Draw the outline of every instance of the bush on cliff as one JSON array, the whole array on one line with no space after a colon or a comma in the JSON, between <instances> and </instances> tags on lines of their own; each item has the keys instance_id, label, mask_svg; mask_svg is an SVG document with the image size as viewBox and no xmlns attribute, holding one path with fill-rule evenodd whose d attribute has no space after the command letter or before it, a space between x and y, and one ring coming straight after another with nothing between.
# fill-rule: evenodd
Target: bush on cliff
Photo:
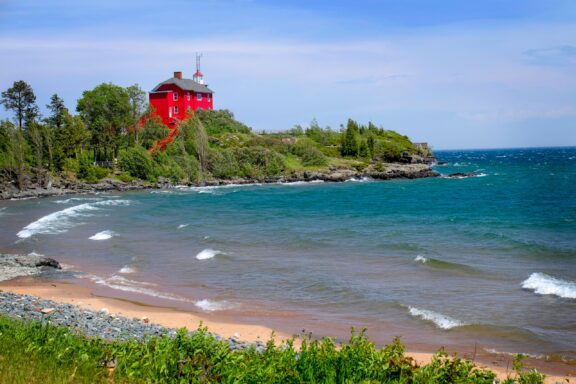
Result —
<instances>
[{"instance_id":1,"label":"bush on cliff","mask_svg":"<svg viewBox=\"0 0 576 384\"><path fill-rule=\"evenodd\" d=\"M157 176L155 164L146 150L138 145L121 151L119 158L118 165L120 169L134 177L144 180L154 180Z\"/></svg>"}]
</instances>

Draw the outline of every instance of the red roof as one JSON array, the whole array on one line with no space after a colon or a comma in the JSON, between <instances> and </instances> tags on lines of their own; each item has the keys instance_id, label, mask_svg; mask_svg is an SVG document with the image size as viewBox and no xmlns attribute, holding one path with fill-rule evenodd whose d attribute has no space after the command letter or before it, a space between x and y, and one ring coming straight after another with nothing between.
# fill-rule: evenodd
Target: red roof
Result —
<instances>
[{"instance_id":1,"label":"red roof","mask_svg":"<svg viewBox=\"0 0 576 384\"><path fill-rule=\"evenodd\" d=\"M195 72L194 76L197 77L203 77L203 75L200 71L199 69Z\"/></svg>"}]
</instances>

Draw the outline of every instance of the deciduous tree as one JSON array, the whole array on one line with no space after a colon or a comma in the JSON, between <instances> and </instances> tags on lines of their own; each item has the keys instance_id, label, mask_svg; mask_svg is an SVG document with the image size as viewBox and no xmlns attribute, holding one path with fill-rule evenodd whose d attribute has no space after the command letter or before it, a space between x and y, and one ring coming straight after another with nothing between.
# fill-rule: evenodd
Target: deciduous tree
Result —
<instances>
[{"instance_id":1,"label":"deciduous tree","mask_svg":"<svg viewBox=\"0 0 576 384\"><path fill-rule=\"evenodd\" d=\"M126 133L128 128L132 122L131 108L129 95L125 88L109 83L104 83L99 85L92 90L83 92L83 96L78 100L77 109L81 117L88 127L92 134L92 144L94 147L96 160L112 160L117 153L119 146L119 142L118 137Z\"/></svg>"}]
</instances>

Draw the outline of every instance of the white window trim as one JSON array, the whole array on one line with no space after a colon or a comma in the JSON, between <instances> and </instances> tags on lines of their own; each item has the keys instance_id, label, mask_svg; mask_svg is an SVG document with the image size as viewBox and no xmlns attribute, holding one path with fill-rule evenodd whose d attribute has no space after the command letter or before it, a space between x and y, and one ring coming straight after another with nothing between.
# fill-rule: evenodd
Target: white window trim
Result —
<instances>
[{"instance_id":1,"label":"white window trim","mask_svg":"<svg viewBox=\"0 0 576 384\"><path fill-rule=\"evenodd\" d=\"M176 116L179 112L178 106L174 106L174 113Z\"/></svg>"},{"instance_id":2,"label":"white window trim","mask_svg":"<svg viewBox=\"0 0 576 384\"><path fill-rule=\"evenodd\" d=\"M170 119L172 116L172 107L170 107L168 109Z\"/></svg>"},{"instance_id":3,"label":"white window trim","mask_svg":"<svg viewBox=\"0 0 576 384\"><path fill-rule=\"evenodd\" d=\"M190 101L190 94L189 90L186 94L187 100L188 101Z\"/></svg>"},{"instance_id":4,"label":"white window trim","mask_svg":"<svg viewBox=\"0 0 576 384\"><path fill-rule=\"evenodd\" d=\"M179 93L175 92L173 94L173 101L177 101L178 99L178 94Z\"/></svg>"},{"instance_id":5,"label":"white window trim","mask_svg":"<svg viewBox=\"0 0 576 384\"><path fill-rule=\"evenodd\" d=\"M197 93L197 99L198 101L202 101L203 97L202 98L202 93Z\"/></svg>"}]
</instances>

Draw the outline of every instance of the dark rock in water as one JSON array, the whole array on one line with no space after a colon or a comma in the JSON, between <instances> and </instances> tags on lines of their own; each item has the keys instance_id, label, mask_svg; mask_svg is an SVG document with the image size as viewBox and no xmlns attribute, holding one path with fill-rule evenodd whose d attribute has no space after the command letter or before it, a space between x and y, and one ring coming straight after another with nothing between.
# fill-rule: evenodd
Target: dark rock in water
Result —
<instances>
[{"instance_id":1,"label":"dark rock in water","mask_svg":"<svg viewBox=\"0 0 576 384\"><path fill-rule=\"evenodd\" d=\"M466 173L462 172L460 172L456 173L450 174L445 177L449 178L458 179L462 178L475 177L476 177L480 175L480 173L476 172L470 172Z\"/></svg>"},{"instance_id":2,"label":"dark rock in water","mask_svg":"<svg viewBox=\"0 0 576 384\"><path fill-rule=\"evenodd\" d=\"M46 257L42 257L36 262L35 266L38 267L50 267L58 269L62 269L58 261L55 260L51 258Z\"/></svg>"}]
</instances>

